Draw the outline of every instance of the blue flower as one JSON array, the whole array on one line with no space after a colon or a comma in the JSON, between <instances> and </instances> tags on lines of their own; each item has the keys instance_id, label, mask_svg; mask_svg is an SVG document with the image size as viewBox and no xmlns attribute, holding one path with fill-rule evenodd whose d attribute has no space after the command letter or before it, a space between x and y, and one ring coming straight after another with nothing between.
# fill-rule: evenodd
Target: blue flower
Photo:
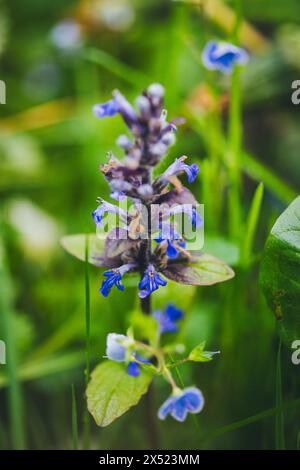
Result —
<instances>
[{"instance_id":1,"label":"blue flower","mask_svg":"<svg viewBox=\"0 0 300 470\"><path fill-rule=\"evenodd\" d=\"M149 265L147 269L144 274L144 275L139 284L139 290L140 288L139 296L140 298L144 298L151 294L151 293L159 288L159 286L166 286L167 282L156 272L153 266L154 265Z\"/></svg>"},{"instance_id":2,"label":"blue flower","mask_svg":"<svg viewBox=\"0 0 300 470\"><path fill-rule=\"evenodd\" d=\"M152 314L157 321L159 325L159 329L160 333L174 333L178 331L178 327L177 322L183 318L183 312L172 304L168 304L164 312L156 311Z\"/></svg>"},{"instance_id":3,"label":"blue flower","mask_svg":"<svg viewBox=\"0 0 300 470\"><path fill-rule=\"evenodd\" d=\"M234 45L229 43L223 42L209 41L206 45L203 51L202 55L202 59L204 64L208 69L213 70L218 70L226 74L231 73L235 64L243 65L247 63L249 59L249 55L245 50Z\"/></svg>"},{"instance_id":4,"label":"blue flower","mask_svg":"<svg viewBox=\"0 0 300 470\"><path fill-rule=\"evenodd\" d=\"M116 99L115 98L113 99L108 101L104 103L94 105L93 110L94 113L96 117L101 118L107 117L111 117L118 113L119 111L119 107Z\"/></svg>"},{"instance_id":5,"label":"blue flower","mask_svg":"<svg viewBox=\"0 0 300 470\"><path fill-rule=\"evenodd\" d=\"M99 291L105 298L109 295L110 291L115 284L120 291L124 291L125 288L121 282L122 276L127 272L132 269L135 265L132 263L128 263L116 269L109 270L104 272L103 275L108 278L104 280L103 279L102 285Z\"/></svg>"},{"instance_id":6,"label":"blue flower","mask_svg":"<svg viewBox=\"0 0 300 470\"><path fill-rule=\"evenodd\" d=\"M166 251L167 256L171 259L176 259L178 256L180 252L180 248L185 248L186 244L184 240L182 240L179 234L172 228L170 229L169 224L165 225L164 223L160 235L154 240L158 243L166 242L167 246ZM167 226L167 231L165 230L165 226Z\"/></svg>"},{"instance_id":7,"label":"blue flower","mask_svg":"<svg viewBox=\"0 0 300 470\"><path fill-rule=\"evenodd\" d=\"M122 221L125 223L127 222L127 212L115 205L107 202L101 199L100 200L101 204L93 211L92 216L93 220L97 227L98 228L102 227L103 222L103 218L106 213L110 213L115 214L120 216Z\"/></svg>"},{"instance_id":8,"label":"blue flower","mask_svg":"<svg viewBox=\"0 0 300 470\"><path fill-rule=\"evenodd\" d=\"M107 334L106 349L106 357L113 361L119 362L123 362L127 363L127 371L130 376L136 377L140 375L140 364L150 364L151 361L142 357L135 352L131 352L134 347L134 339L124 335L120 334L112 333Z\"/></svg>"},{"instance_id":9,"label":"blue flower","mask_svg":"<svg viewBox=\"0 0 300 470\"><path fill-rule=\"evenodd\" d=\"M198 229L203 225L203 220L201 216L198 212L195 206L194 208L193 206L192 211L191 221L193 228L194 226L197 230Z\"/></svg>"},{"instance_id":10,"label":"blue flower","mask_svg":"<svg viewBox=\"0 0 300 470\"><path fill-rule=\"evenodd\" d=\"M190 218L192 226L197 229L201 228L203 224L203 220L202 216L198 213L197 208L198 207L193 206L190 204L179 204L171 209L169 212L169 216L170 216L182 213L186 213Z\"/></svg>"},{"instance_id":11,"label":"blue flower","mask_svg":"<svg viewBox=\"0 0 300 470\"><path fill-rule=\"evenodd\" d=\"M188 158L186 156L182 156L174 161L167 169L163 174L162 176L164 179L178 174L182 172L186 173L188 177L188 182L191 183L195 180L200 170L199 169L198 165L196 164L189 165L183 162Z\"/></svg>"},{"instance_id":12,"label":"blue flower","mask_svg":"<svg viewBox=\"0 0 300 470\"><path fill-rule=\"evenodd\" d=\"M107 335L106 349L106 355L108 359L119 362L124 362L126 358L126 351L130 340L127 336L119 334L113 333L111 333Z\"/></svg>"},{"instance_id":13,"label":"blue flower","mask_svg":"<svg viewBox=\"0 0 300 470\"><path fill-rule=\"evenodd\" d=\"M176 421L182 422L185 420L188 413L199 413L203 409L204 403L204 399L202 394L200 390L195 387L190 387L183 390L177 389L172 396L165 401L159 409L158 414L159 419L163 420L170 414Z\"/></svg>"},{"instance_id":14,"label":"blue flower","mask_svg":"<svg viewBox=\"0 0 300 470\"><path fill-rule=\"evenodd\" d=\"M135 353L133 356L138 361L132 360L130 361L127 368L127 371L130 376L136 377L140 375L140 363L150 364L152 362L148 359L145 359Z\"/></svg>"},{"instance_id":15,"label":"blue flower","mask_svg":"<svg viewBox=\"0 0 300 470\"><path fill-rule=\"evenodd\" d=\"M102 285L99 291L105 298L109 295L110 291L114 284L121 292L125 289L122 283L121 282L122 277L120 273L117 269L112 269L114 270L109 270L104 272L103 275L107 277L107 279L102 282Z\"/></svg>"}]
</instances>

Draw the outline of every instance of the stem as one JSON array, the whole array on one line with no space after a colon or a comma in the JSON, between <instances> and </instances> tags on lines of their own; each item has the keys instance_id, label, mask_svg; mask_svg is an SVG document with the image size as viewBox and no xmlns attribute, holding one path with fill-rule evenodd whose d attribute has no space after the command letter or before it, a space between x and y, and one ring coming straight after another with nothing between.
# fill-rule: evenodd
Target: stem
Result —
<instances>
[{"instance_id":1,"label":"stem","mask_svg":"<svg viewBox=\"0 0 300 470\"><path fill-rule=\"evenodd\" d=\"M229 117L229 179L230 183L229 198L229 205L230 235L234 238L239 238L241 227L241 210L240 206L241 184L241 147L242 141L241 110L240 70L238 66L235 66L232 74L231 95ZM232 40L235 44L239 44L239 35L242 16L240 0L235 0L236 19L232 34Z\"/></svg>"},{"instance_id":2,"label":"stem","mask_svg":"<svg viewBox=\"0 0 300 470\"><path fill-rule=\"evenodd\" d=\"M78 450L78 425L77 410L76 397L74 384L73 383L71 387L72 401L72 436L73 450Z\"/></svg>"},{"instance_id":3,"label":"stem","mask_svg":"<svg viewBox=\"0 0 300 470\"><path fill-rule=\"evenodd\" d=\"M148 435L150 445L151 449L159 449L159 436L156 418L155 414L155 406L154 389L152 384L151 384L146 395L146 419ZM148 265L150 259L151 253L151 238L149 238L149 234L151 237L151 228L148 223L148 238L143 242L140 250L141 270L141 278L143 275L145 270ZM151 299L150 294L147 298L141 299L140 303L142 312L147 315L151 315ZM148 221L149 219L149 210L148 212Z\"/></svg>"},{"instance_id":4,"label":"stem","mask_svg":"<svg viewBox=\"0 0 300 470\"><path fill-rule=\"evenodd\" d=\"M85 309L86 331L86 357L85 380L85 384L87 388L90 376L90 359L91 355L90 346L90 292L89 269L89 238L87 234L86 238L85 251L85 293L86 305ZM89 413L86 408L83 418L83 448L88 450L90 446L90 422Z\"/></svg>"},{"instance_id":5,"label":"stem","mask_svg":"<svg viewBox=\"0 0 300 470\"><path fill-rule=\"evenodd\" d=\"M12 280L8 268L4 250L4 243L2 239L2 221L0 221L0 289L1 293L0 298L0 325L2 328L6 345L7 359L7 377L9 386L7 391L8 399L8 408L10 428L13 450L25 449L25 434L23 408L23 400L22 389L18 375L18 359L15 332L13 321L14 301L14 296Z\"/></svg>"}]
</instances>

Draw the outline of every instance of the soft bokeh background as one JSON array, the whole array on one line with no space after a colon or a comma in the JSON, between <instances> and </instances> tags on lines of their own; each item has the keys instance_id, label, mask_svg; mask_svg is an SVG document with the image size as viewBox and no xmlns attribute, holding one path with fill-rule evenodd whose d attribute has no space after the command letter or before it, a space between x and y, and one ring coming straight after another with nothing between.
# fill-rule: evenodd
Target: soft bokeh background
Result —
<instances>
[{"instance_id":1,"label":"soft bokeh background","mask_svg":"<svg viewBox=\"0 0 300 470\"><path fill-rule=\"evenodd\" d=\"M291 103L291 83L300 77L300 0L254 0L242 2L244 18L249 22L241 28L241 43L251 52L251 62L241 74L243 109L244 144L238 169L242 176L242 189L238 208L242 221L238 231L232 229L232 214L227 209L231 188L227 157L227 138L230 79L202 69L201 51L206 41L214 36L230 40L234 18L234 2L218 0L188 4L166 0L8 0L0 2L0 77L7 85L7 105L0 105L0 188L1 212L0 339L7 339L9 363L0 367L0 445L2 449L24 447L31 449L72 448L71 411L71 383L76 389L80 439L84 414L85 322L85 265L63 252L58 240L65 234L94 231L91 215L97 196L108 197L109 189L97 168L111 148L120 156L114 140L125 128L119 117L100 121L92 117L92 104L109 99L112 89L118 88L131 99L152 82L161 82L166 88L166 105L170 117L185 116L186 124L178 131L178 139L166 161L185 153L201 165L201 175L191 190L205 206L206 236L205 251L212 252L228 261L237 272L236 279L223 285L197 289L171 286L156 297L156 304L164 304L170 298L187 311L183 334L189 349L205 338L209 350L221 349L222 355L208 364L183 365L180 370L184 384L194 383L202 389L206 399L205 409L194 421L191 417L183 425L169 420L159 424L160 448L179 449L196 448L271 449L276 447L274 415L233 430L225 426L274 407L276 394L276 360L278 340L272 315L266 305L258 286L258 271L261 252L272 223L299 191L300 171L299 153L300 137L300 110ZM107 300L97 294L102 274L91 266L90 272L93 364L98 363L104 353L106 334L111 331L124 332L128 324L128 315L135 306L136 290L128 288L123 294L114 291ZM107 428L99 429L91 422L91 447L99 449L149 448L145 403L143 399L140 404ZM241 256L248 212L256 187L262 181L266 187L254 239L254 247L248 258ZM299 397L299 367L291 365L289 349L282 350L283 399L287 401ZM285 435L287 448L297 448L300 409L285 412ZM168 385L158 380L155 384L156 409L169 393Z\"/></svg>"}]
</instances>

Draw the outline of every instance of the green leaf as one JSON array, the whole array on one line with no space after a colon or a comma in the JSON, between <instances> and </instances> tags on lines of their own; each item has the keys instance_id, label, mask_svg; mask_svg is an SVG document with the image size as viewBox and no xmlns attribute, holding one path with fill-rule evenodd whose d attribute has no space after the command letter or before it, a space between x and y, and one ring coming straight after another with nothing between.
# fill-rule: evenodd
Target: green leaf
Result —
<instances>
[{"instance_id":1,"label":"green leaf","mask_svg":"<svg viewBox=\"0 0 300 470\"><path fill-rule=\"evenodd\" d=\"M189 360L197 362L207 362L211 360L212 360L214 355L220 353L218 352L214 352L206 351L204 350L205 346L205 341L203 341L191 351L189 355Z\"/></svg>"},{"instance_id":2,"label":"green leaf","mask_svg":"<svg viewBox=\"0 0 300 470\"><path fill-rule=\"evenodd\" d=\"M126 366L124 364L110 361L105 361L96 367L91 375L91 379L86 392L88 409L98 425L103 427L107 426L133 406L137 404L146 392L153 377L151 371L142 369L141 374L137 377L132 377L127 374Z\"/></svg>"},{"instance_id":3,"label":"green leaf","mask_svg":"<svg viewBox=\"0 0 300 470\"><path fill-rule=\"evenodd\" d=\"M260 284L268 303L279 323L279 332L283 339L289 346L293 340L300 338L300 315L299 311L300 297L300 280L299 276L300 268L300 197L297 197L277 220L271 231L264 249L264 253L261 265L260 274Z\"/></svg>"},{"instance_id":4,"label":"green leaf","mask_svg":"<svg viewBox=\"0 0 300 470\"><path fill-rule=\"evenodd\" d=\"M234 271L224 262L210 255L202 253L198 258L198 262L192 263L188 265L181 263L176 263L170 264L163 270L163 274L168 278L172 280L183 284L198 285L211 285L231 279L234 275Z\"/></svg>"},{"instance_id":5,"label":"green leaf","mask_svg":"<svg viewBox=\"0 0 300 470\"><path fill-rule=\"evenodd\" d=\"M64 249L70 254L80 260L85 262L86 254L86 238L88 235L89 245L89 256L88 260L91 264L98 265L96 258L101 257L103 253L106 236L105 234L76 234L74 235L64 236L61 240L61 244Z\"/></svg>"},{"instance_id":6,"label":"green leaf","mask_svg":"<svg viewBox=\"0 0 300 470\"><path fill-rule=\"evenodd\" d=\"M232 266L236 266L238 263L240 254L239 253L239 246L234 242L223 237L217 236L205 236L204 243L204 247L205 251L216 257L221 258L225 262Z\"/></svg>"}]
</instances>

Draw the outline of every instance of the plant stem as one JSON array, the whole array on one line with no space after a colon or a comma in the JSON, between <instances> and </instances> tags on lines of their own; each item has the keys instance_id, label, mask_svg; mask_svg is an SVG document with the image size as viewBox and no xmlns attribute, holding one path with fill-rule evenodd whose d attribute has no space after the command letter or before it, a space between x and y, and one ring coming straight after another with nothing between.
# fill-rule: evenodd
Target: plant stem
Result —
<instances>
[{"instance_id":1,"label":"plant stem","mask_svg":"<svg viewBox=\"0 0 300 470\"><path fill-rule=\"evenodd\" d=\"M89 239L87 234L86 238L85 255L85 294L86 304L85 308L86 330L86 358L85 379L85 383L87 388L90 376L90 359L91 355L90 350L90 292L89 269ZM90 423L89 414L86 408L83 419L84 430L83 428L83 449L89 449L90 443Z\"/></svg>"},{"instance_id":2,"label":"plant stem","mask_svg":"<svg viewBox=\"0 0 300 470\"><path fill-rule=\"evenodd\" d=\"M146 395L146 419L149 441L151 449L159 449L159 437L157 423L155 413L155 406L154 389L152 384L151 384ZM147 237L149 238L143 242L140 250L141 268L141 276L143 276L145 268L147 267L150 258L151 252L151 238ZM145 298L140 300L141 309L143 313L147 315L151 315L151 299L150 295ZM148 233L151 231L148 225Z\"/></svg>"},{"instance_id":3,"label":"plant stem","mask_svg":"<svg viewBox=\"0 0 300 470\"><path fill-rule=\"evenodd\" d=\"M1 293L0 298L0 321L4 334L4 339L6 344L7 362L8 395L10 428L13 448L16 450L25 449L25 436L23 414L23 407L22 390L18 375L18 366L17 349L15 337L15 326L13 323L13 308L14 296L12 282L5 258L4 246L1 235L2 229L2 225L0 220L0 289Z\"/></svg>"},{"instance_id":4,"label":"plant stem","mask_svg":"<svg viewBox=\"0 0 300 470\"><path fill-rule=\"evenodd\" d=\"M76 397L74 384L73 383L71 387L72 401L72 436L73 450L78 450L78 429L77 410Z\"/></svg>"},{"instance_id":5,"label":"plant stem","mask_svg":"<svg viewBox=\"0 0 300 470\"><path fill-rule=\"evenodd\" d=\"M241 231L241 214L240 201L241 179L241 145L242 141L241 110L240 70L238 66L235 66L232 74L230 107L229 116L229 156L228 160L229 168L229 179L230 183L229 194L229 219L230 223L229 227L230 235L235 239L239 238ZM237 45L239 41L239 33L242 16L241 11L241 4L240 0L235 0L236 19L232 34L232 41Z\"/></svg>"}]
</instances>

